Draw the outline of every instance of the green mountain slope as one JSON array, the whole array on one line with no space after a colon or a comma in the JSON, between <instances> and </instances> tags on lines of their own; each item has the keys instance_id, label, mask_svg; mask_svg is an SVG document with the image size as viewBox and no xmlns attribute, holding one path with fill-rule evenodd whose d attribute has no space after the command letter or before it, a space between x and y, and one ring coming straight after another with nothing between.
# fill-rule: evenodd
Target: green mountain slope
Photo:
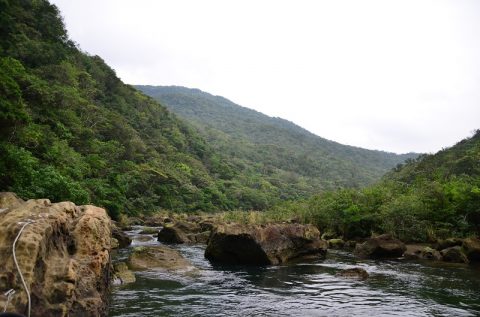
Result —
<instances>
[{"instance_id":1,"label":"green mountain slope","mask_svg":"<svg viewBox=\"0 0 480 317\"><path fill-rule=\"evenodd\" d=\"M219 152L224 153L237 168L243 169L246 174L258 175L278 189L280 197L289 199L303 197L316 192L343 187L359 187L371 184L393 167L409 158L417 157L413 153L401 155L379 151L375 151L344 145L321 138L286 120L270 117L250 109L237 105L222 97L212 95L199 90L173 86L168 87L156 86L135 86L140 90L156 99L182 118L195 125L207 139Z\"/></svg>"},{"instance_id":2,"label":"green mountain slope","mask_svg":"<svg viewBox=\"0 0 480 317\"><path fill-rule=\"evenodd\" d=\"M221 179L231 177L230 168L189 125L184 123L155 101L119 80L112 69L98 56L90 56L80 51L68 37L57 8L44 0L32 1L7 0L0 3L0 190L14 191L26 198L49 198L55 201L71 200L79 204L92 203L106 207L114 217L123 212L134 214L154 210L162 207L175 210L198 210L229 209L238 206L239 202L227 199Z\"/></svg>"},{"instance_id":3,"label":"green mountain slope","mask_svg":"<svg viewBox=\"0 0 480 317\"><path fill-rule=\"evenodd\" d=\"M397 167L386 175L376 184L359 190L345 189L333 192L329 192L314 196L305 203L295 203L277 208L276 212L286 213L289 218L292 210L305 221L315 223L323 230L335 232L347 238L368 237L373 232L380 233L385 232L390 233L406 241L433 242L437 239L473 235L480 235L480 129L473 136L464 140L449 148L444 149L435 154L421 156Z\"/></svg>"}]
</instances>

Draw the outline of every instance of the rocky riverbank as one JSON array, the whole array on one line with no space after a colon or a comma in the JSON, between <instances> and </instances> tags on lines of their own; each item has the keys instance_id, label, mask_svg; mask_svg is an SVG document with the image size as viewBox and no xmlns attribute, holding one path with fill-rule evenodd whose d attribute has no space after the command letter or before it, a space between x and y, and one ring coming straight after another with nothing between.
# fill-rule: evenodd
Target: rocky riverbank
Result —
<instances>
[{"instance_id":1,"label":"rocky riverbank","mask_svg":"<svg viewBox=\"0 0 480 317\"><path fill-rule=\"evenodd\" d=\"M408 245L388 235L382 235L359 241L344 241L340 238L321 234L315 226L295 223L254 224L225 223L211 216L193 216L177 219L172 217L156 216L129 219L117 224L111 221L104 209L93 206L77 206L70 202L52 203L46 199L24 201L12 193L0 193L0 293L12 292L13 296L0 297L0 306L7 306L7 310L27 315L30 309L32 316L106 316L108 311L108 293L112 280L116 284L125 284L135 282L135 270L158 270L174 274L197 271L189 260L165 244L206 244L205 256L211 263L222 263L256 265L275 265L295 260L324 259L328 248L351 250L358 259L374 259L393 258L442 261L464 263L480 261L480 240L476 238L443 240L429 245ZM147 247L131 247L128 259L111 265L111 249L128 247L133 240L121 229L128 230L135 225L145 225L138 230L139 239L152 241ZM339 273L341 277L364 279L368 278L368 273L356 268ZM18 269L13 258L18 260Z\"/></svg>"}]
</instances>

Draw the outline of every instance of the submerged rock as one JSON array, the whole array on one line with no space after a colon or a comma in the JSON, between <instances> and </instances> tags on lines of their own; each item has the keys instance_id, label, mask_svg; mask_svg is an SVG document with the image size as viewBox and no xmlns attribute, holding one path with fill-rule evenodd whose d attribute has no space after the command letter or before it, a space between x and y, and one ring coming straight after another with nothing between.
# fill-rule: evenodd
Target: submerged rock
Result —
<instances>
[{"instance_id":1,"label":"submerged rock","mask_svg":"<svg viewBox=\"0 0 480 317\"><path fill-rule=\"evenodd\" d=\"M252 226L236 224L224 224L216 226L211 235L205 253L205 257L213 262L221 262L225 263L259 265L278 264L286 262L293 259L309 257L324 258L326 254L327 247L326 242L320 239L320 234L317 228L312 225L288 224L275 224L264 226Z\"/></svg>"},{"instance_id":2,"label":"submerged rock","mask_svg":"<svg viewBox=\"0 0 480 317\"><path fill-rule=\"evenodd\" d=\"M70 202L52 203L47 199L42 199L23 201L11 193L0 193L0 207L3 211L0 216L0 293L12 289L17 290L6 310L27 313L27 297L13 260L12 245L25 221L35 221L25 227L17 241L15 254L31 295L32 307L31 316L103 316L107 314L107 293L110 277L110 253L111 243L110 220L104 209L93 206L77 206ZM4 298L0 296L0 307L5 305Z\"/></svg>"},{"instance_id":3,"label":"submerged rock","mask_svg":"<svg viewBox=\"0 0 480 317\"><path fill-rule=\"evenodd\" d=\"M128 266L134 270L142 270L153 269L170 271L175 270L189 270L193 269L193 265L177 251L165 246L151 246L147 247L135 247L128 260Z\"/></svg>"},{"instance_id":4,"label":"submerged rock","mask_svg":"<svg viewBox=\"0 0 480 317\"><path fill-rule=\"evenodd\" d=\"M404 243L397 239L392 238L389 234L385 234L377 237L369 238L363 243L357 244L355 248L354 253L357 257L364 258L390 258L401 257L406 250L406 247Z\"/></svg>"},{"instance_id":5,"label":"submerged rock","mask_svg":"<svg viewBox=\"0 0 480 317\"><path fill-rule=\"evenodd\" d=\"M469 262L467 257L466 256L462 251L462 247L458 246L454 246L454 247L447 248L441 251L440 252L442 256L444 261L448 262L459 263L467 263Z\"/></svg>"},{"instance_id":6,"label":"submerged rock","mask_svg":"<svg viewBox=\"0 0 480 317\"><path fill-rule=\"evenodd\" d=\"M345 269L337 273L336 276L352 279L364 280L368 278L369 276L368 272L365 269L361 268L351 268L349 269Z\"/></svg>"},{"instance_id":7,"label":"submerged rock","mask_svg":"<svg viewBox=\"0 0 480 317\"><path fill-rule=\"evenodd\" d=\"M480 239L476 238L468 238L463 241L462 247L464 252L468 259L472 262L476 262L480 261Z\"/></svg>"}]
</instances>

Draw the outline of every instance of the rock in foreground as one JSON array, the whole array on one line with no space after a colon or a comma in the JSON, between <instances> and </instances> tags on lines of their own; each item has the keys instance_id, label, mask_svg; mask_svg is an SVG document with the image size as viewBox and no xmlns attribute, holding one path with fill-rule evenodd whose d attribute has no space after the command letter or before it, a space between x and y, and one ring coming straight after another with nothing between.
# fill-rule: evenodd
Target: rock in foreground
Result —
<instances>
[{"instance_id":1,"label":"rock in foreground","mask_svg":"<svg viewBox=\"0 0 480 317\"><path fill-rule=\"evenodd\" d=\"M24 223L30 220L34 222L26 226L19 238L16 247L16 257L31 295L32 308L31 316L107 316L107 294L110 271L110 220L104 209L92 206L76 206L70 202L52 203L46 199L29 200L25 202L11 193L0 193L0 229L0 290L2 294L11 289L16 292L6 310L27 314L27 296L14 263L12 252L12 245ZM0 307L4 307L4 298L0 296Z\"/></svg>"},{"instance_id":2,"label":"rock in foreground","mask_svg":"<svg viewBox=\"0 0 480 317\"><path fill-rule=\"evenodd\" d=\"M371 258L375 259L388 258L392 258L401 257L406 250L406 247L404 243L397 239L392 238L389 234L385 234L373 238L367 239L364 243L358 244L356 246L354 253L357 257L364 258Z\"/></svg>"},{"instance_id":3,"label":"rock in foreground","mask_svg":"<svg viewBox=\"0 0 480 317\"><path fill-rule=\"evenodd\" d=\"M211 234L205 253L205 257L213 262L237 264L259 265L280 264L294 259L307 257L324 258L326 254L327 247L326 242L320 239L320 234L317 228L311 225L289 224L275 224L264 226L252 226L237 224L224 224L216 227Z\"/></svg>"}]
</instances>

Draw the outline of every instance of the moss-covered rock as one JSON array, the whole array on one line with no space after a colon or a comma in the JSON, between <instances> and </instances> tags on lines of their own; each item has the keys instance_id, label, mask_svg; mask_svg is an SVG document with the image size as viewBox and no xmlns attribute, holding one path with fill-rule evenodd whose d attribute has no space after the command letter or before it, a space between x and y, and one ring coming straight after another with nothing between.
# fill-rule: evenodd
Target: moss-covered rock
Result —
<instances>
[{"instance_id":1,"label":"moss-covered rock","mask_svg":"<svg viewBox=\"0 0 480 317\"><path fill-rule=\"evenodd\" d=\"M122 285L125 284L133 283L136 281L135 274L131 271L129 269L126 263L124 262L119 262L114 265L114 272L115 276L114 279L114 283Z\"/></svg>"},{"instance_id":2,"label":"moss-covered rock","mask_svg":"<svg viewBox=\"0 0 480 317\"><path fill-rule=\"evenodd\" d=\"M172 271L180 270L185 271L191 270L195 267L177 251L165 246L151 246L147 247L135 247L128 260L128 266L134 270L146 270L150 269Z\"/></svg>"},{"instance_id":3,"label":"moss-covered rock","mask_svg":"<svg viewBox=\"0 0 480 317\"><path fill-rule=\"evenodd\" d=\"M343 249L345 244L345 242L341 239L331 239L327 241L328 243L328 248L333 249Z\"/></svg>"}]
</instances>

